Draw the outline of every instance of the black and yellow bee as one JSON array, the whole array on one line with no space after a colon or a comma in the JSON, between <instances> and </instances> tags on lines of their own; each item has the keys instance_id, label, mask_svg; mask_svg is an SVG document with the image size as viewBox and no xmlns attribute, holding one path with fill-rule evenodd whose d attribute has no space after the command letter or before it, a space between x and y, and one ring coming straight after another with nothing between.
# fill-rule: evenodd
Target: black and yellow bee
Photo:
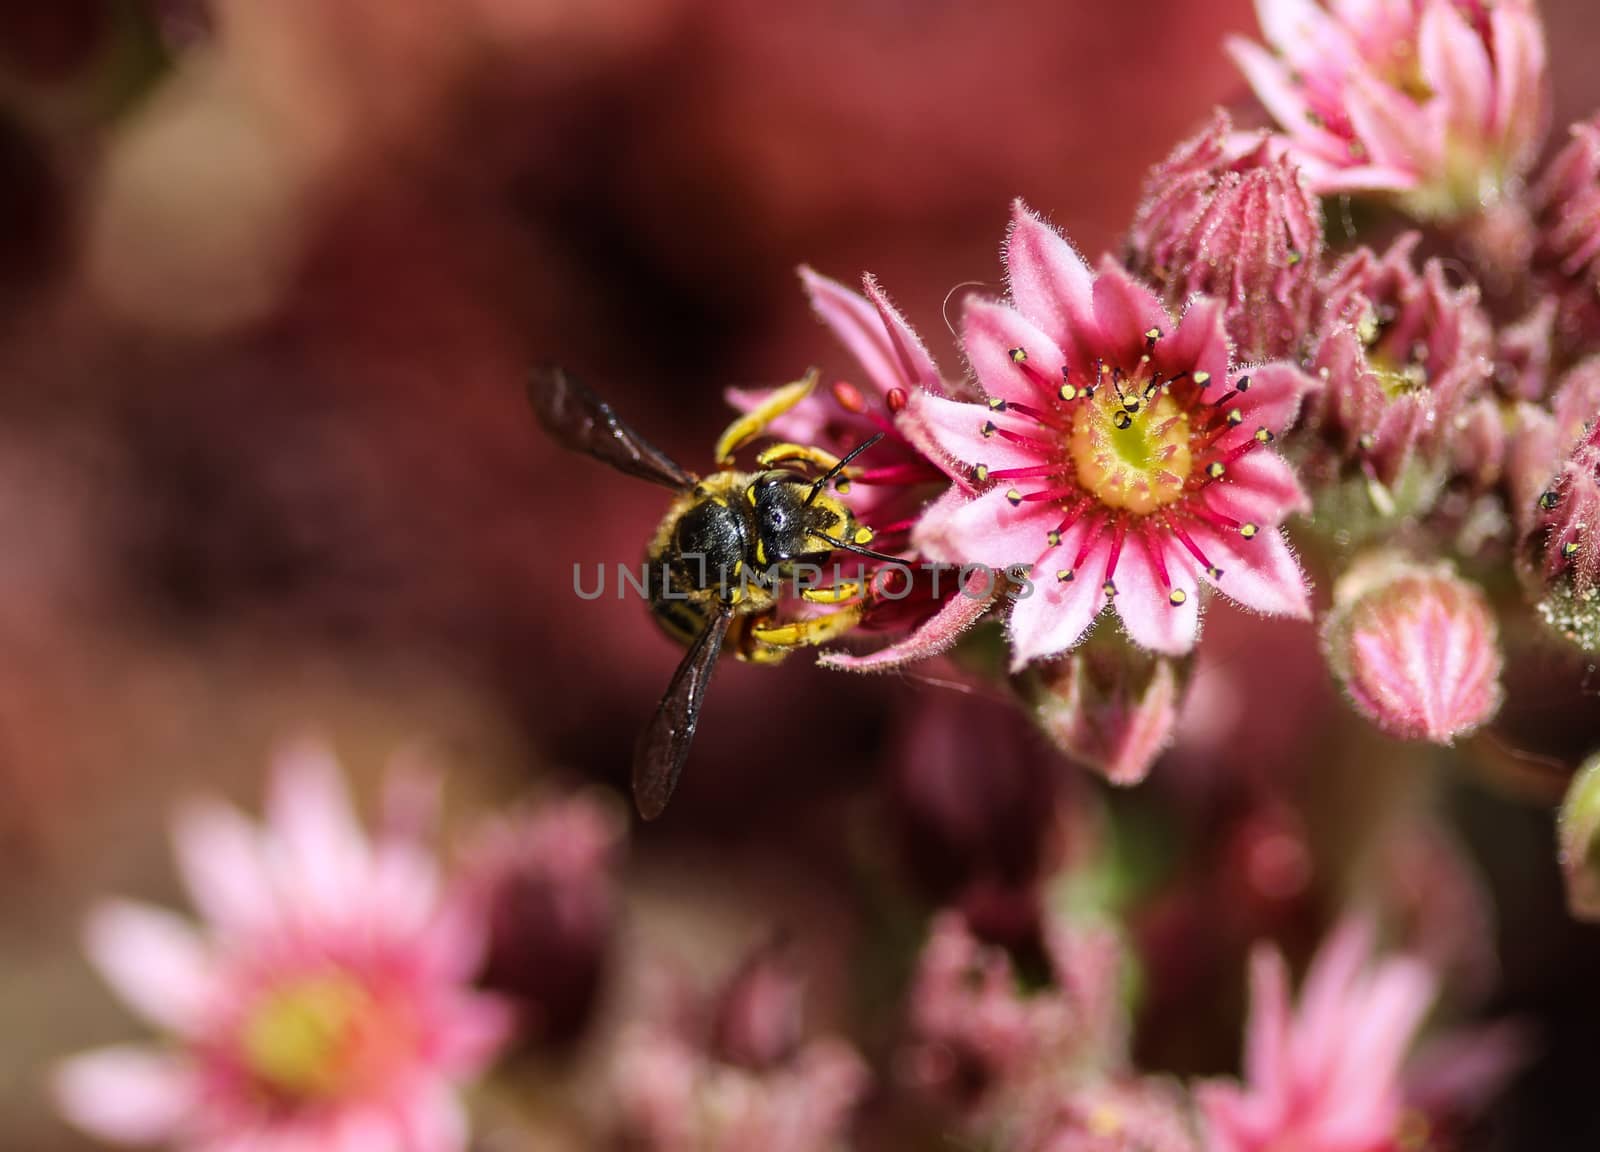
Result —
<instances>
[{"instance_id":1,"label":"black and yellow bee","mask_svg":"<svg viewBox=\"0 0 1600 1152\"><path fill-rule=\"evenodd\" d=\"M717 658L725 646L743 660L772 664L800 647L828 643L854 628L871 601L871 580L835 581L825 586L801 587L801 565L823 566L839 550L886 562L897 559L868 549L873 534L829 488L843 488L847 466L881 437L874 436L840 459L816 447L776 442L756 456L759 472L736 471L734 455L807 396L816 384L816 373L774 392L760 407L730 423L716 445L717 471L703 479L685 470L627 426L607 404L559 369L537 371L530 380L529 395L542 426L564 446L593 456L623 472L672 488L677 494L647 548L647 583L652 613L666 632L689 647L636 749L631 778L636 804L645 820L660 816L674 791L695 732L705 691ZM789 619L778 618L784 584L796 587L803 601L834 606L831 611Z\"/></svg>"}]
</instances>

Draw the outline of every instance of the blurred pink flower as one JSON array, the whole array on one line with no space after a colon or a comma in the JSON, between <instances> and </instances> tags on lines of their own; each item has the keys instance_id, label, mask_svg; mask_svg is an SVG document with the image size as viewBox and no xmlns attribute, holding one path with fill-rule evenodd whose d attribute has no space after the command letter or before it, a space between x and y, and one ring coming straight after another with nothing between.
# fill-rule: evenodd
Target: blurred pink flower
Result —
<instances>
[{"instance_id":1,"label":"blurred pink flower","mask_svg":"<svg viewBox=\"0 0 1600 1152\"><path fill-rule=\"evenodd\" d=\"M618 804L581 793L495 820L476 830L465 848L460 884L461 898L472 902L487 929L487 947L480 983L518 1006L527 1040L557 1044L575 1039L587 1024L599 998L618 914L618 872L626 838L625 817Z\"/></svg>"},{"instance_id":2,"label":"blurred pink flower","mask_svg":"<svg viewBox=\"0 0 1600 1152\"><path fill-rule=\"evenodd\" d=\"M1325 623L1323 639L1329 665L1348 692L1356 709L1388 734L1447 745L1492 718L1503 698L1500 680L1503 661L1495 618L1482 589L1456 575L1448 564L1420 565L1381 553L1356 562L1340 580L1335 592L1335 607Z\"/></svg>"},{"instance_id":3,"label":"blurred pink flower","mask_svg":"<svg viewBox=\"0 0 1600 1152\"><path fill-rule=\"evenodd\" d=\"M1333 0L1256 0L1259 22L1273 52L1241 37L1230 38L1228 48L1264 106L1280 124L1287 148L1319 195L1363 190L1399 193L1405 206L1418 216L1467 216L1496 200L1535 160L1548 113L1545 46L1542 26L1533 0Z\"/></svg>"},{"instance_id":4,"label":"blurred pink flower","mask_svg":"<svg viewBox=\"0 0 1600 1152\"><path fill-rule=\"evenodd\" d=\"M1006 1152L1195 1152L1199 1148L1190 1103L1178 1084L1153 1077L1097 1080L1065 1091L1052 1092L1002 1143Z\"/></svg>"},{"instance_id":5,"label":"blurred pink flower","mask_svg":"<svg viewBox=\"0 0 1600 1152\"><path fill-rule=\"evenodd\" d=\"M1058 233L1018 201L1006 251L1011 303L976 299L965 311L962 342L987 399L967 403L919 390L900 419L908 437L941 465L971 499L944 499L924 513L913 540L935 560L1026 569L1034 588L1014 603L1010 626L1014 669L1074 648L1104 608L1112 603L1135 644L1177 655L1193 647L1199 627L1199 576L1258 612L1305 618L1309 613L1305 580L1278 525L1307 503L1292 470L1268 445L1294 420L1306 379L1289 364L1267 365L1248 374L1232 369L1220 302L1201 298L1176 323L1155 295L1110 260L1094 273Z\"/></svg>"},{"instance_id":6,"label":"blurred pink flower","mask_svg":"<svg viewBox=\"0 0 1600 1152\"><path fill-rule=\"evenodd\" d=\"M908 1007L909 1043L904 1055L905 1070L920 1093L984 1125L1004 1114L1041 1079L1075 1075L1097 1078L1126 1064L1127 1024L1120 984L1125 955L1119 942L1108 929L1071 927L1054 920L1039 926L1039 972L1024 973L1014 951L980 938L967 915L946 911L934 920L920 956Z\"/></svg>"},{"instance_id":7,"label":"blurred pink flower","mask_svg":"<svg viewBox=\"0 0 1600 1152\"><path fill-rule=\"evenodd\" d=\"M54 1086L62 1112L80 1128L107 1141L206 1150L400 1149L410 1152L458 1152L467 1145L467 1122L455 1089L484 1070L508 1035L511 1014L501 1002L467 987L482 952L479 925L441 897L437 863L411 829L390 829L371 842L361 833L331 753L317 744L287 748L275 763L266 825L258 831L227 806L206 802L184 812L175 833L183 880L209 924L203 935L165 911L125 902L102 904L89 919L86 949L101 974L132 1008L171 1038L170 1048L111 1048L70 1059L58 1072ZM396 776L390 786L398 796L408 784Z\"/></svg>"},{"instance_id":8,"label":"blurred pink flower","mask_svg":"<svg viewBox=\"0 0 1600 1152\"><path fill-rule=\"evenodd\" d=\"M1263 1152L1291 1148L1298 1152L1398 1152L1405 1097L1400 1069L1435 995L1435 977L1420 961L1401 957L1374 962L1371 926L1364 921L1351 918L1338 927L1320 949L1302 988L1297 1012L1290 1008L1287 966L1279 951L1259 946L1251 961L1251 1005L1245 1049L1245 1085L1217 1081L1199 1086L1197 1098L1208 1121L1213 1152Z\"/></svg>"},{"instance_id":9,"label":"blurred pink flower","mask_svg":"<svg viewBox=\"0 0 1600 1152\"><path fill-rule=\"evenodd\" d=\"M654 1017L637 1021L623 1034L612 1060L610 1114L619 1146L638 1152L746 1152L749 1148L782 1152L829 1152L842 1146L870 1079L868 1068L851 1045L837 1036L804 1037L802 1012L803 982L780 945L767 942L755 951L708 1004L686 989L669 987L653 999Z\"/></svg>"},{"instance_id":10,"label":"blurred pink flower","mask_svg":"<svg viewBox=\"0 0 1600 1152\"><path fill-rule=\"evenodd\" d=\"M1197 294L1213 296L1225 302L1224 324L1240 361L1259 362L1297 354L1310 326L1324 246L1320 207L1291 161L1282 155L1274 157L1264 137L1242 151L1230 144L1231 123L1220 110L1206 130L1182 143L1147 175L1140 206L1125 242L1127 262L1132 272L1149 280L1173 308Z\"/></svg>"}]
</instances>

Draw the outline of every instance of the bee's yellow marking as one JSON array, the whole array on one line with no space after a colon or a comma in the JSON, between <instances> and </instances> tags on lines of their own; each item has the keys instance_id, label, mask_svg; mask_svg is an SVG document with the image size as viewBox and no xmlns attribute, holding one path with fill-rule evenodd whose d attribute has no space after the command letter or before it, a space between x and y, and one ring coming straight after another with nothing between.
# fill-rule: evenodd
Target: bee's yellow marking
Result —
<instances>
[{"instance_id":1,"label":"bee's yellow marking","mask_svg":"<svg viewBox=\"0 0 1600 1152\"><path fill-rule=\"evenodd\" d=\"M748 503L753 506L757 503L757 493L755 484L750 484L745 490Z\"/></svg>"},{"instance_id":2,"label":"bee's yellow marking","mask_svg":"<svg viewBox=\"0 0 1600 1152\"><path fill-rule=\"evenodd\" d=\"M732 465L735 453L741 448L764 433L771 423L795 407L811 393L820 378L817 370L813 369L802 379L773 391L757 408L737 418L729 424L717 442L715 456L718 465L725 468Z\"/></svg>"},{"instance_id":3,"label":"bee's yellow marking","mask_svg":"<svg viewBox=\"0 0 1600 1152\"><path fill-rule=\"evenodd\" d=\"M764 542L758 539L756 549L756 557L758 564L765 566L767 563L767 557Z\"/></svg>"},{"instance_id":4,"label":"bee's yellow marking","mask_svg":"<svg viewBox=\"0 0 1600 1152\"><path fill-rule=\"evenodd\" d=\"M848 582L827 587L804 589L800 595L807 602L821 604L837 604L851 599L861 594L862 588L860 582Z\"/></svg>"},{"instance_id":5,"label":"bee's yellow marking","mask_svg":"<svg viewBox=\"0 0 1600 1152\"><path fill-rule=\"evenodd\" d=\"M784 648L811 646L827 643L851 631L859 623L865 605L856 604L822 615L779 625L756 624L752 629L752 635L762 643Z\"/></svg>"},{"instance_id":6,"label":"bee's yellow marking","mask_svg":"<svg viewBox=\"0 0 1600 1152\"><path fill-rule=\"evenodd\" d=\"M762 467L769 467L778 463L795 460L800 460L812 465L822 472L827 472L839 463L838 457L822 449L788 442L771 445L755 457Z\"/></svg>"}]
</instances>

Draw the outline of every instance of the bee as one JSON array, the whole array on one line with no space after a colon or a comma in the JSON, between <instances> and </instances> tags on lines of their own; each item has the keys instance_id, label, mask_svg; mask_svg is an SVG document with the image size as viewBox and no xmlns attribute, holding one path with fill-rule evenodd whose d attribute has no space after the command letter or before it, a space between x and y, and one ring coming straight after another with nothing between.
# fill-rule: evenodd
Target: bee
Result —
<instances>
[{"instance_id":1,"label":"bee","mask_svg":"<svg viewBox=\"0 0 1600 1152\"><path fill-rule=\"evenodd\" d=\"M798 648L828 643L854 628L873 600L871 580L837 581L827 586L803 587L799 575L806 564L818 571L838 550L889 563L899 559L867 548L874 535L833 492L847 488L846 467L882 437L874 435L841 458L817 448L791 443L774 443L755 457L760 471L737 471L734 455L812 392L817 374L775 390L759 407L731 422L714 449L717 470L703 478L687 471L625 424L608 404L560 369L541 369L530 376L529 395L538 421L562 446L591 455L625 473L667 487L677 493L647 547L646 582L652 614L664 631L688 647L635 751L631 778L636 807L646 821L661 815L676 787L696 730L707 685L724 647L747 662L774 663ZM806 602L831 606L831 611L796 619L780 620L781 588L791 582Z\"/></svg>"}]
</instances>

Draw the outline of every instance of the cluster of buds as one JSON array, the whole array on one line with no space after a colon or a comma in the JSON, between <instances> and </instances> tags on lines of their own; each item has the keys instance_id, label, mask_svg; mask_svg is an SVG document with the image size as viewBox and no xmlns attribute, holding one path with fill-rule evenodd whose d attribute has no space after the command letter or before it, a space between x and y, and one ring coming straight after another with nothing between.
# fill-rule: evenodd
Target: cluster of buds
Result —
<instances>
[{"instance_id":1,"label":"cluster of buds","mask_svg":"<svg viewBox=\"0 0 1600 1152\"><path fill-rule=\"evenodd\" d=\"M1263 362L1295 354L1309 327L1324 243L1320 208L1298 169L1263 138L1241 154L1232 145L1229 119L1219 112L1209 130L1181 144L1146 180L1142 201L1125 242L1125 263L1159 290L1169 307L1179 308L1197 294L1226 301L1224 322L1237 354L1245 362Z\"/></svg>"},{"instance_id":2,"label":"cluster of buds","mask_svg":"<svg viewBox=\"0 0 1600 1152\"><path fill-rule=\"evenodd\" d=\"M1413 462L1425 473L1442 465L1442 446L1471 401L1486 385L1490 370L1491 328L1479 305L1476 286L1450 287L1442 263L1430 259L1419 274L1414 263L1419 236L1413 232L1398 240L1382 257L1364 247L1349 256L1334 270L1324 288L1316 340L1308 361L1321 385L1308 405L1306 423L1321 441L1320 451L1307 467L1320 479L1331 480L1355 468L1392 494Z\"/></svg>"},{"instance_id":3,"label":"cluster of buds","mask_svg":"<svg viewBox=\"0 0 1600 1152\"><path fill-rule=\"evenodd\" d=\"M1600 117L1573 125L1570 141L1548 166L1533 189L1530 197L1538 225L1536 259L1546 285L1559 303L1559 332L1566 347L1578 348L1600 337Z\"/></svg>"}]
</instances>

